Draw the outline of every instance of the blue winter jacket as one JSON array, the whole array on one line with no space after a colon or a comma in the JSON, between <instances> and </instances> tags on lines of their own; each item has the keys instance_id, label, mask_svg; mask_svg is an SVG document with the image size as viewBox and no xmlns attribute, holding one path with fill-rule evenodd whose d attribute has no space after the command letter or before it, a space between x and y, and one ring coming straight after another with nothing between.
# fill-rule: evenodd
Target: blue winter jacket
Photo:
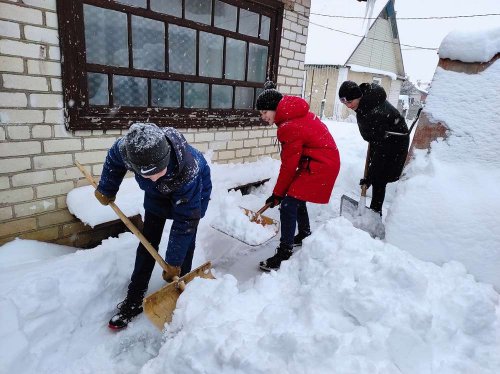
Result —
<instances>
[{"instance_id":1,"label":"blue winter jacket","mask_svg":"<svg viewBox=\"0 0 500 374\"><path fill-rule=\"evenodd\" d=\"M145 210L162 217L173 220L165 260L168 264L181 267L189 246L196 235L196 230L200 219L204 216L207 209L212 187L209 166L201 153L187 143L183 135L173 128L162 128L171 148L171 155L166 175L154 182L136 173L129 161L125 149L126 138L122 137L117 140L108 152L98 187L99 192L107 196L115 196L127 170L133 171L140 188L145 191L144 204Z\"/></svg>"}]
</instances>

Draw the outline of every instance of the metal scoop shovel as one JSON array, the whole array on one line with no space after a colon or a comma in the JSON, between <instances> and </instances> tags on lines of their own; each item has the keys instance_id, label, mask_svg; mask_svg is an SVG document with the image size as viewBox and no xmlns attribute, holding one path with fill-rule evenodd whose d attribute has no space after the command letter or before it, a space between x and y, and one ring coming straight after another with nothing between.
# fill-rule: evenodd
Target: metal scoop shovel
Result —
<instances>
[{"instance_id":1,"label":"metal scoop shovel","mask_svg":"<svg viewBox=\"0 0 500 374\"><path fill-rule=\"evenodd\" d=\"M366 196L367 186L362 184L361 189L361 196L359 202L352 198L346 195L341 196L340 215L343 216L351 222L353 226L369 233L374 238L385 239L385 228L382 222L382 217L376 212L366 207ZM364 173L364 178L367 178L369 159L370 147L368 144Z\"/></svg>"}]
</instances>

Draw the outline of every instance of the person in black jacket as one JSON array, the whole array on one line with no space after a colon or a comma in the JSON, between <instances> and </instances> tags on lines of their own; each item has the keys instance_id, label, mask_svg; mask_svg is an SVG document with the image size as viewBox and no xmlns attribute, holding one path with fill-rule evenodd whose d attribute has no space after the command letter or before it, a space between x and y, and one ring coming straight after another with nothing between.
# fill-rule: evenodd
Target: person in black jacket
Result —
<instances>
[{"instance_id":1,"label":"person in black jacket","mask_svg":"<svg viewBox=\"0 0 500 374\"><path fill-rule=\"evenodd\" d=\"M387 183L395 182L400 178L408 152L409 143L408 128L404 118L395 107L386 100L387 96L385 90L380 86L374 83L363 83L358 86L354 81L344 81L339 90L340 101L355 112L360 133L364 140L368 142L370 147L368 172L366 178L361 179L360 185L373 186L370 208L382 215L382 207L385 197ZM402 135L387 134L386 132L398 133Z\"/></svg>"}]
</instances>

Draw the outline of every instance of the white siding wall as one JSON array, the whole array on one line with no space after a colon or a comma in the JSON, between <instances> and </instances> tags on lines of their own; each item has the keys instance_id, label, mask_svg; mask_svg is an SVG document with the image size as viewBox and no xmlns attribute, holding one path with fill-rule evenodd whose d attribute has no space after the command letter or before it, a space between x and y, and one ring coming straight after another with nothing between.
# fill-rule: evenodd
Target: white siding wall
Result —
<instances>
[{"instance_id":1,"label":"white siding wall","mask_svg":"<svg viewBox=\"0 0 500 374\"><path fill-rule=\"evenodd\" d=\"M310 104L310 110L319 116L321 115L321 103L325 97L324 116L329 117L333 117L333 103L334 103L337 90L338 74L338 69L332 66L325 66L323 67L308 67L306 70L307 73L306 78L304 98Z\"/></svg>"},{"instance_id":2,"label":"white siding wall","mask_svg":"<svg viewBox=\"0 0 500 374\"><path fill-rule=\"evenodd\" d=\"M396 80L392 80L390 86L389 90L387 93L388 97L387 99L393 106L397 108L398 107L399 93L400 95L402 81L398 79Z\"/></svg>"},{"instance_id":3,"label":"white siding wall","mask_svg":"<svg viewBox=\"0 0 500 374\"><path fill-rule=\"evenodd\" d=\"M372 68L390 72L400 75L404 74L402 63L400 57L399 44L392 44L398 40L392 38L391 26L389 21L385 19L380 18L375 21L366 38L361 42L347 62L349 64L359 65Z\"/></svg>"}]
</instances>

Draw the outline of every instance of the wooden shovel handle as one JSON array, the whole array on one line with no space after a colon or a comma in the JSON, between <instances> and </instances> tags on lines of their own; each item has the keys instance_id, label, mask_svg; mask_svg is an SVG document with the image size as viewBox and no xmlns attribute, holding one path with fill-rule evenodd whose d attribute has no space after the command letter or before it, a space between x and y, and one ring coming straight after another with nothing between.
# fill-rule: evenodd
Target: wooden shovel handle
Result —
<instances>
[{"instance_id":1,"label":"wooden shovel handle","mask_svg":"<svg viewBox=\"0 0 500 374\"><path fill-rule=\"evenodd\" d=\"M250 221L252 222L256 221L259 216L270 207L271 203L269 203L265 205L260 209L258 210Z\"/></svg>"},{"instance_id":2,"label":"wooden shovel handle","mask_svg":"<svg viewBox=\"0 0 500 374\"><path fill-rule=\"evenodd\" d=\"M268 203L265 205L255 213L258 215L260 215L261 214L268 209L271 205L271 203Z\"/></svg>"},{"instance_id":3,"label":"wooden shovel handle","mask_svg":"<svg viewBox=\"0 0 500 374\"><path fill-rule=\"evenodd\" d=\"M155 249L138 229L118 207L114 202L110 202L109 205L112 208L122 221L133 234L135 234L143 245L152 256L160 265L165 271L168 271L168 267L166 263L162 257L158 253ZM93 187L97 189L97 184L95 180L91 174L77 161L74 161L76 165ZM174 276L174 281L176 281L180 278Z\"/></svg>"},{"instance_id":4,"label":"wooden shovel handle","mask_svg":"<svg viewBox=\"0 0 500 374\"><path fill-rule=\"evenodd\" d=\"M370 144L368 143L364 170L364 174L363 178L366 179L368 175L369 160L370 150ZM366 197L367 187L364 183L361 187L361 195L362 197Z\"/></svg>"}]
</instances>

